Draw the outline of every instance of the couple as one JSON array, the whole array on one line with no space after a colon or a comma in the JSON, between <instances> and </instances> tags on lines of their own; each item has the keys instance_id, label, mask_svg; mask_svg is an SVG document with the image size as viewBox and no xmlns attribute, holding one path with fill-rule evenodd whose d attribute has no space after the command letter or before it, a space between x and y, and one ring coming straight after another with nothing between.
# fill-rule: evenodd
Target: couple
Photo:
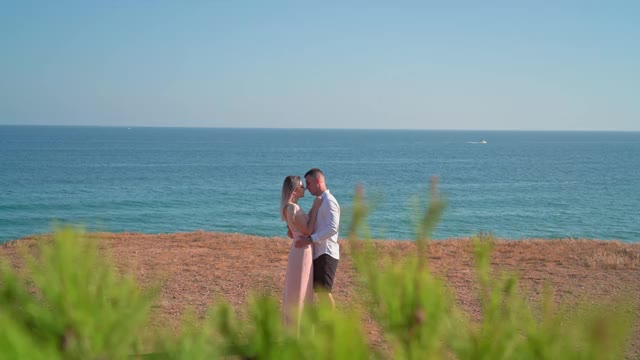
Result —
<instances>
[{"instance_id":1,"label":"couple","mask_svg":"<svg viewBox=\"0 0 640 360\"><path fill-rule=\"evenodd\" d=\"M336 306L331 292L339 258L338 231L340 216L340 208L338 202L326 187L324 174L319 168L313 168L305 174L306 189L316 198L307 215L297 204L299 198L304 197L305 187L300 177L292 175L285 178L283 185L280 209L282 218L287 224L289 237L293 239L289 253L283 295L283 313L285 326L297 325L304 305L312 302L314 288L321 301L328 300L332 307Z\"/></svg>"}]
</instances>

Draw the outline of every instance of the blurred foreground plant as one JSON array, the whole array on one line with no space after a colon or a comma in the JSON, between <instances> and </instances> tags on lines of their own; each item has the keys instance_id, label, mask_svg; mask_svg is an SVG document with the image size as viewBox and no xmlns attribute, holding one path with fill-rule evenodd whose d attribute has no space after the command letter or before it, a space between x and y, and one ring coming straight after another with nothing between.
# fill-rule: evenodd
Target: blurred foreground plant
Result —
<instances>
[{"instance_id":1,"label":"blurred foreground plant","mask_svg":"<svg viewBox=\"0 0 640 360\"><path fill-rule=\"evenodd\" d=\"M621 300L613 307L584 305L555 307L550 294L543 301L541 314L536 314L518 291L518 277L512 273L492 277L490 266L493 238L485 234L477 235L472 242L476 265L482 318L479 324L472 323L458 308L444 282L433 275L427 261L428 242L446 206L437 191L437 181L434 177L431 184L430 197L417 228L416 253L398 260L376 250L370 239L361 239L356 235L362 232L356 226L350 230L350 240L354 261L369 293L370 309L382 328L393 349L392 357L402 359L620 359L625 355L633 320L631 303ZM354 201L354 218L361 217L354 225L364 224L367 208L363 190L358 189Z\"/></svg>"},{"instance_id":2,"label":"blurred foreground plant","mask_svg":"<svg viewBox=\"0 0 640 360\"><path fill-rule=\"evenodd\" d=\"M70 359L122 358L138 351L138 339L153 301L153 294L140 291L132 277L121 277L114 269L103 252L99 250L96 241L85 236L80 230L70 227L66 227L56 231L51 242L44 241L38 245L35 255L24 249L23 254L27 265L24 273L13 272L4 261L0 272L0 327L6 335L0 337L0 352L2 358L13 359L63 358Z\"/></svg>"}]
</instances>

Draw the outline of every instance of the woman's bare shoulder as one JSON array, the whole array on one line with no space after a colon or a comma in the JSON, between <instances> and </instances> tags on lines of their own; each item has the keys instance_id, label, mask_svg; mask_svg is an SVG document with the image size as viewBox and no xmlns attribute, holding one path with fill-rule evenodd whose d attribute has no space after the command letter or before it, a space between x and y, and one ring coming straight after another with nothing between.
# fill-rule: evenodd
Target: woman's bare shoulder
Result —
<instances>
[{"instance_id":1,"label":"woman's bare shoulder","mask_svg":"<svg viewBox=\"0 0 640 360\"><path fill-rule=\"evenodd\" d=\"M299 205L298 205L294 203L289 203L285 208L285 213L289 216L295 215L300 209Z\"/></svg>"},{"instance_id":2,"label":"woman's bare shoulder","mask_svg":"<svg viewBox=\"0 0 640 360\"><path fill-rule=\"evenodd\" d=\"M298 204L292 203L288 203L285 209L288 211L294 211L300 209L300 206Z\"/></svg>"}]
</instances>

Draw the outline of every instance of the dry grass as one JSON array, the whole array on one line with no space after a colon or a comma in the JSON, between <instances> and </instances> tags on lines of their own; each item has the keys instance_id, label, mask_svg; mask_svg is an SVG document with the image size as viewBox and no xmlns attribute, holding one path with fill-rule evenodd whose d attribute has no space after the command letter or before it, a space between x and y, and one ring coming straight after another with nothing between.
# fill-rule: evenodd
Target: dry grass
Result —
<instances>
[{"instance_id":1,"label":"dry grass","mask_svg":"<svg viewBox=\"0 0 640 360\"><path fill-rule=\"evenodd\" d=\"M252 292L280 297L282 289L290 240L283 238L268 238L239 234L194 232L154 235L135 233L104 233L92 234L112 257L120 271L134 274L143 287L160 286L160 298L152 317L153 326L177 328L186 309L192 309L202 316L210 304L223 300L228 302L240 312ZM554 289L555 301L575 302L587 298L596 301L620 295L629 295L636 301L640 290L640 244L627 244L614 241L601 241L581 239L564 239L552 240L534 239L511 241L497 239L491 263L495 272L507 271L519 274L523 294L532 301L540 299L546 285ZM471 241L467 238L429 242L427 255L431 269L444 279L454 294L458 305L474 319L479 319L480 311L477 295ZM338 306L348 308L356 305L363 299L351 261L349 245L342 241L342 255L335 284L334 293ZM408 241L374 241L375 247L396 259L416 250L415 243ZM33 248L39 239L32 237L0 245L0 256L9 258L15 267L20 268L19 248L24 246ZM371 317L366 317L363 322L371 343L378 347L384 347L380 330ZM629 358L640 358L640 326L636 326ZM640 314L640 304L635 303L636 314Z\"/></svg>"}]
</instances>

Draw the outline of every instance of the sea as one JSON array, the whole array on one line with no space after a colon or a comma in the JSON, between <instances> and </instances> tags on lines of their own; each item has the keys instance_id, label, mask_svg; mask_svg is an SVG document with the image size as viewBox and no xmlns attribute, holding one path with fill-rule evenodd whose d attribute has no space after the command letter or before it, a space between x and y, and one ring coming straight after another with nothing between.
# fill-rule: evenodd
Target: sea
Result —
<instances>
[{"instance_id":1,"label":"sea","mask_svg":"<svg viewBox=\"0 0 640 360\"><path fill-rule=\"evenodd\" d=\"M367 224L372 238L394 240L415 239L415 229L429 196L431 178L438 178L437 191L447 204L443 215L432 236L436 239L467 237L482 233L513 240L532 238L583 238L640 242L640 132L477 131L197 128L44 126L0 126L0 242L46 233L64 224L80 225L90 231L162 233L201 231L251 234L269 237L287 236L278 211L283 179L288 175L302 175L311 168L318 167L325 173L327 186L341 204L341 236L346 237L351 224L352 202L357 186L362 186L370 208ZM305 210L311 206L312 196L308 194L299 202Z\"/></svg>"}]
</instances>

